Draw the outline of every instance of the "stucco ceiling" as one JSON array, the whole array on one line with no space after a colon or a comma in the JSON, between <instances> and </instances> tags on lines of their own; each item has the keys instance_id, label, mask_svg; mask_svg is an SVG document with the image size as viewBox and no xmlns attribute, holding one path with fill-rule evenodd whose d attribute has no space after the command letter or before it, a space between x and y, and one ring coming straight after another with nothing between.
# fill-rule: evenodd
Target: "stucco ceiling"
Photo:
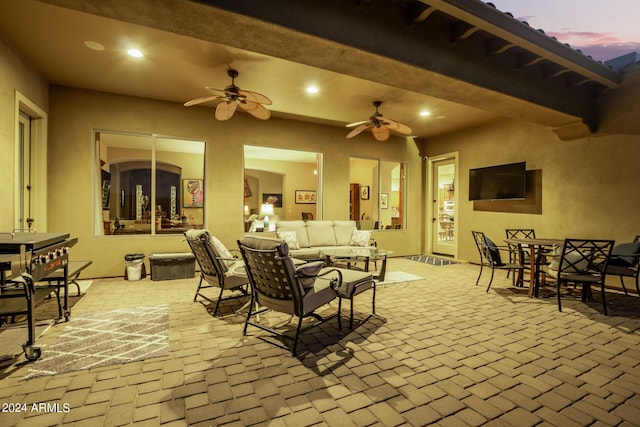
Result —
<instances>
[{"instance_id":1,"label":"stucco ceiling","mask_svg":"<svg viewBox=\"0 0 640 427\"><path fill-rule=\"evenodd\" d=\"M472 127L499 119L500 115L462 104L286 60L138 25L85 13L31 0L13 0L3 4L0 20L0 33L51 83L94 90L183 103L191 99L212 94L205 87L223 88L230 82L226 71L229 66L241 72L235 83L242 88L267 95L274 103L269 108L274 116L343 126L348 123L367 119L374 111L373 100L383 100L381 112L388 117L404 122L413 129L414 135L425 138L458 129ZM127 55L126 49L133 46L143 50L145 57L137 60ZM85 41L95 41L106 47L102 52L85 47ZM316 84L321 92L310 96L305 90L308 84ZM432 113L429 117L418 116L422 109ZM213 102L196 108L211 108L213 117Z\"/></svg>"},{"instance_id":2,"label":"stucco ceiling","mask_svg":"<svg viewBox=\"0 0 640 427\"><path fill-rule=\"evenodd\" d=\"M235 68L240 74L235 83L241 88L261 93L271 98L273 116L340 126L368 119L374 111L373 101L382 100L381 112L388 117L405 123L413 129L413 136L425 139L511 117L557 128L585 121L594 126L588 95L593 81L612 83L587 59L479 1L439 0L365 2L331 1L319 3L278 0L269 5L220 0L202 1L173 0L169 2L113 0L108 3L95 0L9 0L3 3L0 19L0 32L48 81L55 84L180 103L212 94L206 87L223 88L230 83L227 68ZM125 53L131 46L144 51L144 58L134 59ZM91 50L85 42L98 42L105 50ZM314 96L304 91L311 83L320 89ZM213 103L184 108L210 108L213 116ZM423 110L429 111L427 118L418 115ZM409 16L414 26L402 21Z\"/></svg>"}]
</instances>

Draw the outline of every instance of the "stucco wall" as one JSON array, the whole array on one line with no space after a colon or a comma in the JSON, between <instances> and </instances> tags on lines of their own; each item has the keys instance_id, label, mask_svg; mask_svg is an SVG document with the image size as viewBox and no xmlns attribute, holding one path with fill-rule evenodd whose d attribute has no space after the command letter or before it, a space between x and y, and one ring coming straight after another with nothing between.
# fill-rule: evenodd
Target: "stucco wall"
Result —
<instances>
[{"instance_id":1,"label":"stucco wall","mask_svg":"<svg viewBox=\"0 0 640 427\"><path fill-rule=\"evenodd\" d=\"M600 137L592 137L571 141L560 141L552 131L544 127L514 120L470 130L446 137L426 141L426 151L430 157L459 150L459 180L456 184L458 203L457 224L459 228L459 258L477 262L478 256L471 234L472 230L483 231L498 243L505 237L505 228L535 228L537 237L564 238L611 238L618 242L631 241L640 231L638 216L640 209L640 170L637 163L640 156L640 136L615 135ZM473 211L473 202L468 201L468 169L526 160L527 170L542 169L542 215L478 211Z\"/></svg>"},{"instance_id":2,"label":"stucco wall","mask_svg":"<svg viewBox=\"0 0 640 427\"><path fill-rule=\"evenodd\" d=\"M94 151L92 132L94 128L158 134L205 141L205 191L205 225L229 247L234 247L243 230L243 144L283 148L293 148L324 153L325 169L324 178L325 200L323 218L328 219L348 219L349 157L366 153L368 157L408 163L408 229L379 232L376 238L380 246L394 251L397 255L420 253L421 228L419 191L422 163L413 140L394 137L383 143L376 141L368 134L349 140L345 139L346 132L344 128L273 118L267 121L257 120L244 114L238 114L224 123L212 119L211 108L201 107L186 108L179 104L88 91L52 85L50 96L51 111L49 141L49 164L57 166L49 169L49 230L69 232L80 239L71 258L94 260L86 275L96 277L122 274L124 266L123 258L126 253L145 253L183 251L189 250L181 236L94 236L94 195L97 187L93 173Z\"/></svg>"}]
</instances>

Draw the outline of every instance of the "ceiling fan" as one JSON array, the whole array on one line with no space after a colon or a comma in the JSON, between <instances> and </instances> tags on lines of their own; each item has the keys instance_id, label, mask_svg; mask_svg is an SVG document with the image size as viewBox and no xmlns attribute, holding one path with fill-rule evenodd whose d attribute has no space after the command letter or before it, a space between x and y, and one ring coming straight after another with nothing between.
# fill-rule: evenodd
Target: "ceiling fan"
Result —
<instances>
[{"instance_id":1,"label":"ceiling fan","mask_svg":"<svg viewBox=\"0 0 640 427\"><path fill-rule=\"evenodd\" d=\"M186 102L184 106L191 106L219 99L222 101L217 106L215 112L215 118L220 121L229 120L233 115L238 107L242 110L261 120L266 120L270 118L271 114L269 110L265 108L263 104L271 106L272 102L267 96L251 91L241 90L234 82L235 78L239 75L238 71L234 69L228 69L227 73L232 80L230 85L222 89L218 89L207 87L208 89L225 93L220 95L215 95L199 98Z\"/></svg>"},{"instance_id":2,"label":"ceiling fan","mask_svg":"<svg viewBox=\"0 0 640 427\"><path fill-rule=\"evenodd\" d=\"M346 127L356 127L346 137L351 138L370 128L374 137L379 141L384 141L388 139L390 135L390 130L393 130L399 133L407 135L412 133L412 130L407 125L385 117L378 111L378 107L383 103L380 101L375 101L373 104L376 110L369 120L347 124Z\"/></svg>"}]
</instances>

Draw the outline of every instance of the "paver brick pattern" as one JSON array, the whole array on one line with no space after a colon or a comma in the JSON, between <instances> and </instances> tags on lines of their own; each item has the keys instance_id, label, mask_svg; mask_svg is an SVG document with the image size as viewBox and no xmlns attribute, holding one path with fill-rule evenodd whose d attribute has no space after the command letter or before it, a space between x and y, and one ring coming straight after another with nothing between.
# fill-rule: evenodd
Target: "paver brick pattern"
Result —
<instances>
[{"instance_id":1,"label":"paver brick pattern","mask_svg":"<svg viewBox=\"0 0 640 427\"><path fill-rule=\"evenodd\" d=\"M170 354L166 357L23 381L28 366L22 357L3 367L0 376L0 403L68 403L68 412L0 412L0 425L182 425L199 426L230 425L308 426L529 425L640 425L640 298L613 291L607 293L610 317L603 316L600 300L585 303L577 299L564 299L561 314L554 298L529 299L525 288L514 288L502 272L497 272L490 293L485 293L484 281L474 287L478 267L469 263L436 266L394 257L388 262L388 269L421 275L423 280L378 286L375 316L371 316L370 292L355 298L355 329L338 330L336 319L302 336L298 357L259 338L269 335L253 327L243 336L244 316L235 314L245 300L224 301L216 318L211 315L211 307L192 300L198 278L166 281L107 279L96 279L83 298L73 298L72 314L170 303ZM37 343L45 350L66 327L63 321L53 326ZM287 325L288 317L267 312L260 321L273 325ZM54 312L53 301L38 307L38 317ZM337 310L337 301L323 311L326 315Z\"/></svg>"}]
</instances>

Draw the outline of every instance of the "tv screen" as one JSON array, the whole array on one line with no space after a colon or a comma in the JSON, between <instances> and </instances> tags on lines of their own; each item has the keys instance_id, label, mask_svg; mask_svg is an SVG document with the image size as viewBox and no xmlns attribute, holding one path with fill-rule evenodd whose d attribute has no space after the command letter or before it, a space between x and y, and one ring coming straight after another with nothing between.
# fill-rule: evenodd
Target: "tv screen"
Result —
<instances>
[{"instance_id":1,"label":"tv screen","mask_svg":"<svg viewBox=\"0 0 640 427\"><path fill-rule=\"evenodd\" d=\"M516 199L524 199L526 192L526 162L515 163L474 169L470 169L469 174L469 200L493 200Z\"/></svg>"}]
</instances>

